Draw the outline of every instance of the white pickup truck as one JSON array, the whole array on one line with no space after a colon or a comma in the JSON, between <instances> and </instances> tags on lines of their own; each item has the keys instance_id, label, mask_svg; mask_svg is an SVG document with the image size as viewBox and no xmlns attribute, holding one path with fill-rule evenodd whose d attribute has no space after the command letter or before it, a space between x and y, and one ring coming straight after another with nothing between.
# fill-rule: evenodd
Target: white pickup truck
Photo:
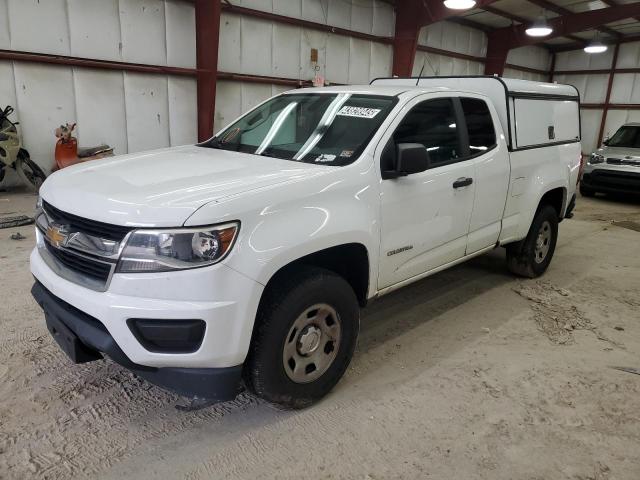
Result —
<instances>
[{"instance_id":1,"label":"white pickup truck","mask_svg":"<svg viewBox=\"0 0 640 480\"><path fill-rule=\"evenodd\" d=\"M51 175L41 188L36 223L37 245L31 256L31 270L36 280L32 293L43 309L49 331L76 364L108 356L143 378L188 397L221 401L233 398L244 386L269 401L291 408L305 407L327 394L343 375L355 350L361 308L370 300L500 246L506 247L508 267L517 274L533 278L546 271L555 250L559 221L568 216L574 203L581 158L578 92L571 86L484 77L440 77L419 79L379 79L366 86L299 89L269 99L202 144L127 155L73 166Z\"/></svg>"}]
</instances>

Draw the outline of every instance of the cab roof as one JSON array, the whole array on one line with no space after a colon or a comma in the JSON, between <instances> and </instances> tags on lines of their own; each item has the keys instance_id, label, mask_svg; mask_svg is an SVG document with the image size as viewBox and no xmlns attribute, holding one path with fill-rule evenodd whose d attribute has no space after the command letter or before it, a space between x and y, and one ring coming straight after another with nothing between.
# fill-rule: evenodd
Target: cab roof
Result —
<instances>
[{"instance_id":1,"label":"cab roof","mask_svg":"<svg viewBox=\"0 0 640 480\"><path fill-rule=\"evenodd\" d=\"M406 86L397 86L393 85L389 86L371 85L340 85L342 86L310 87L297 89L286 92L288 94L311 93L347 93L372 95L393 96L397 96L409 90L410 88ZM427 92L436 91L439 89L419 87L416 87L416 90L421 90Z\"/></svg>"}]
</instances>

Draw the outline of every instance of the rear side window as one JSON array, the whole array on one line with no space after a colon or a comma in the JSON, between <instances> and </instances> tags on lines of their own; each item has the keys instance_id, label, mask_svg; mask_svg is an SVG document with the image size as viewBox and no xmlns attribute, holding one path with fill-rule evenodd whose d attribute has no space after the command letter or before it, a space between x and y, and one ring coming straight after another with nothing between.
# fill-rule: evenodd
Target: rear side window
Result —
<instances>
[{"instance_id":1,"label":"rear side window","mask_svg":"<svg viewBox=\"0 0 640 480\"><path fill-rule=\"evenodd\" d=\"M492 119L489 109L485 101L474 98L460 98L461 105L464 113L468 131L470 154L475 155L479 154L492 148L496 145L496 136Z\"/></svg>"},{"instance_id":2,"label":"rear side window","mask_svg":"<svg viewBox=\"0 0 640 480\"><path fill-rule=\"evenodd\" d=\"M461 156L456 117L451 99L443 98L423 102L415 106L405 117L397 128L393 135L394 144L405 143L419 143L425 146L430 156L431 162L434 166L457 159Z\"/></svg>"}]
</instances>

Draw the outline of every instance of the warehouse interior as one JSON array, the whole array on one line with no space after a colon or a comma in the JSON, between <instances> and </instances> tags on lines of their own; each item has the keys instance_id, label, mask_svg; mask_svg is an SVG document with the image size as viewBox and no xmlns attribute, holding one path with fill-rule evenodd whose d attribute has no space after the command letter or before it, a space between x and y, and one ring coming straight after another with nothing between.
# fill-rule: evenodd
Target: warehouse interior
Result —
<instances>
[{"instance_id":1,"label":"warehouse interior","mask_svg":"<svg viewBox=\"0 0 640 480\"><path fill-rule=\"evenodd\" d=\"M235 400L185 412L176 408L183 400L150 384L110 361L71 366L48 334L41 310L32 298L29 258L36 241L32 225L0 229L0 384L0 478L260 478L361 479L413 478L640 479L640 323L640 258L634 252L640 230L640 202L636 195L577 196L574 218L561 222L555 262L544 277L530 280L514 279L503 271L504 253L501 248L376 300L363 310L359 343L346 376L326 399L307 410L283 411L244 391ZM56 128L70 123L81 147L108 145L116 156L203 142L242 115L274 95L301 87L363 85L382 77L494 76L575 86L580 96L580 138L583 162L623 125L640 121L640 2L629 0L118 0L0 0L0 109L10 104L22 145L47 176L56 170ZM0 186L0 217L31 216L37 199L12 168L5 167ZM526 33L533 26L552 30L542 37Z\"/></svg>"},{"instance_id":2,"label":"warehouse interior","mask_svg":"<svg viewBox=\"0 0 640 480\"><path fill-rule=\"evenodd\" d=\"M0 93L7 104L15 107L15 119L20 121L24 144L45 170L50 168L54 139L51 132L59 125L76 120L78 137L82 145L109 144L117 155L201 141L268 97L296 87L311 85L316 76L327 84L367 84L376 77L417 75L424 65L423 75L500 75L511 78L575 84L581 94L583 153L590 153L604 137L626 122L638 121L640 47L637 2L523 1L478 2L475 8L458 13L439 2L405 1L289 0L187 1L96 1L50 0L46 2L4 0L0 5L4 26L0 38ZM528 37L521 32L541 14L558 27L547 37ZM595 38L609 47L604 53L588 54L582 49ZM29 29L9 28L29 22L36 35Z\"/></svg>"}]
</instances>

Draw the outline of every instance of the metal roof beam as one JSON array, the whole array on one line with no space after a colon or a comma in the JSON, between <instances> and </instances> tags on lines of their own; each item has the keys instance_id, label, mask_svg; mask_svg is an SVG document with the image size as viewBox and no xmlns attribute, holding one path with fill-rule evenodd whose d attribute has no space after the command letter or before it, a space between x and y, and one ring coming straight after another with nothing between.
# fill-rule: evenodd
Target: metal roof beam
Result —
<instances>
[{"instance_id":1,"label":"metal roof beam","mask_svg":"<svg viewBox=\"0 0 640 480\"><path fill-rule=\"evenodd\" d=\"M421 28L427 25L456 17L459 13L444 6L443 1L417 0L405 0L396 3L396 15L395 34L393 42L393 67L392 71L394 75L406 77L411 75L418 44L418 38ZM476 7L481 8L490 4L497 0L477 0Z\"/></svg>"},{"instance_id":2,"label":"metal roof beam","mask_svg":"<svg viewBox=\"0 0 640 480\"><path fill-rule=\"evenodd\" d=\"M621 4L617 1L611 0L601 0L601 1L609 6L617 6ZM640 16L636 16L635 19L640 21Z\"/></svg>"},{"instance_id":3,"label":"metal roof beam","mask_svg":"<svg viewBox=\"0 0 640 480\"><path fill-rule=\"evenodd\" d=\"M528 25L524 24L497 29L488 34L487 62L485 66L485 74L495 74L502 75L509 49L539 44L551 38L562 37L575 33L595 28L604 24L640 15L640 2L632 4L628 4L584 12L568 14L547 21L553 29L552 33L545 37L532 37L525 34Z\"/></svg>"},{"instance_id":4,"label":"metal roof beam","mask_svg":"<svg viewBox=\"0 0 640 480\"><path fill-rule=\"evenodd\" d=\"M559 15L564 16L571 15L575 13L565 8L555 4L550 1L546 0L528 0L529 2L542 8L553 12ZM611 36L615 38L622 36L620 33L608 27L604 26L597 26L596 29Z\"/></svg>"},{"instance_id":5,"label":"metal roof beam","mask_svg":"<svg viewBox=\"0 0 640 480\"><path fill-rule=\"evenodd\" d=\"M489 40L500 41L510 48L514 48L541 43L551 38L562 37L575 33L595 28L605 23L608 23L640 15L640 2L622 5L607 8L571 14L558 17L548 20L548 22L554 31L549 35L544 37L533 37L526 35L526 31L527 25L522 25L497 29L489 34Z\"/></svg>"},{"instance_id":6,"label":"metal roof beam","mask_svg":"<svg viewBox=\"0 0 640 480\"><path fill-rule=\"evenodd\" d=\"M501 10L492 6L486 6L482 9L489 13L523 24L528 25L532 23L532 21L528 19L512 13ZM585 40L577 36L572 35L568 35L567 37L577 42L585 44L587 43Z\"/></svg>"}]
</instances>

